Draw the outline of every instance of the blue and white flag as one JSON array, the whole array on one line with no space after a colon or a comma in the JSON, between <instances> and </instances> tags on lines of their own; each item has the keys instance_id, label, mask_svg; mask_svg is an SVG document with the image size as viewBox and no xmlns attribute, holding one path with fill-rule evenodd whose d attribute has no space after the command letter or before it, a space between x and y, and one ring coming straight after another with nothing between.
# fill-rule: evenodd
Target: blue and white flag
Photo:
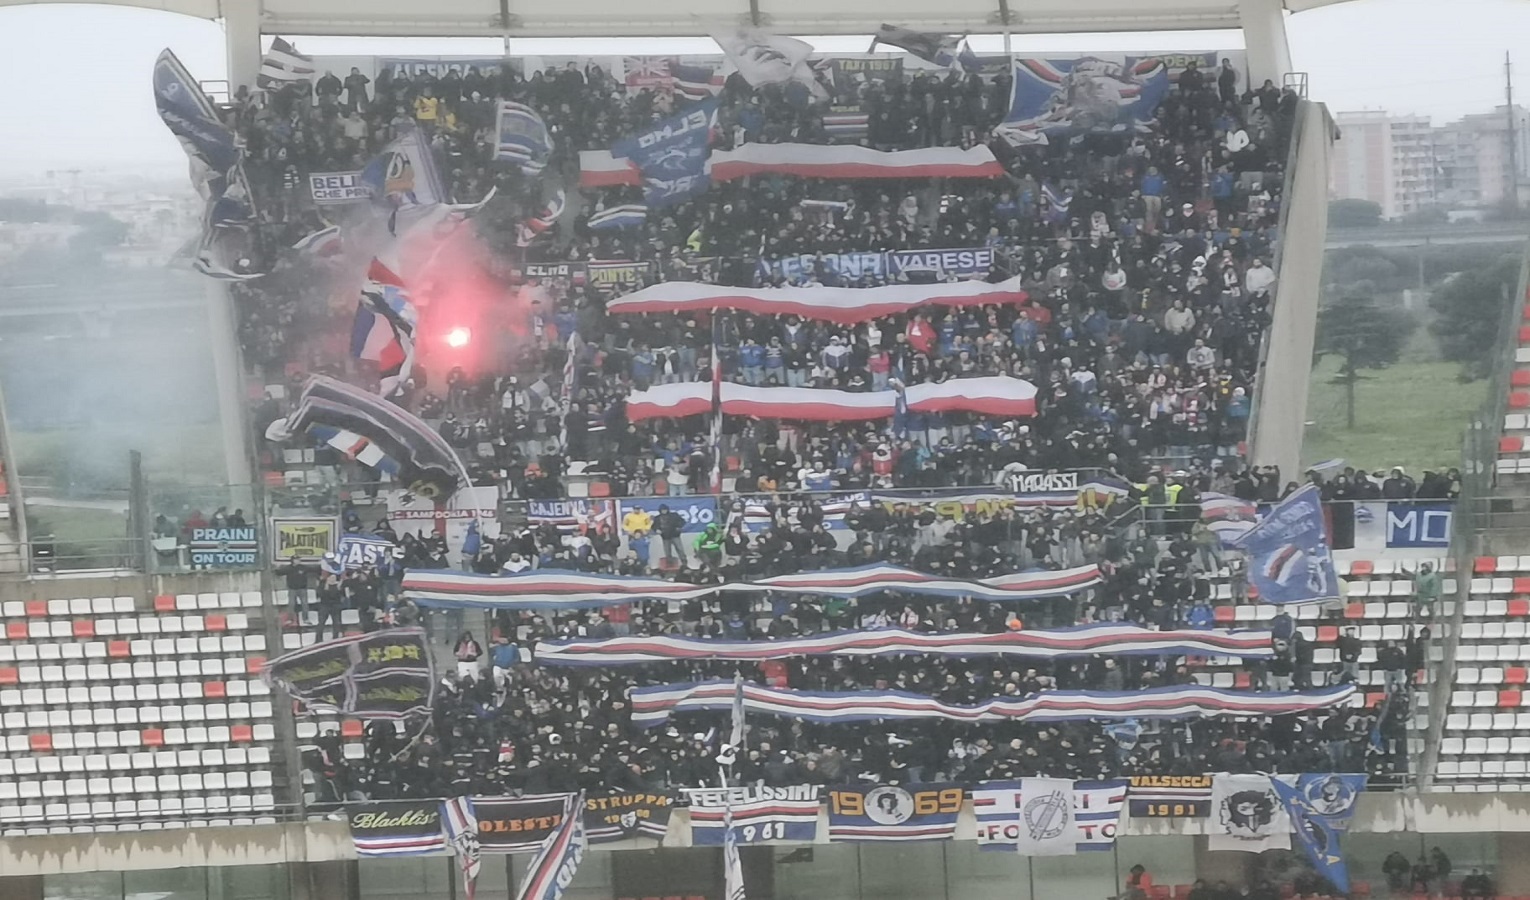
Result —
<instances>
[{"instance_id":1,"label":"blue and white flag","mask_svg":"<svg viewBox=\"0 0 1530 900\"><path fill-rule=\"evenodd\" d=\"M276 37L267 53L263 56L261 65L257 78L257 86L263 89L282 88L288 83L308 80L317 76L313 58L298 52L295 46L281 37Z\"/></svg>"},{"instance_id":2,"label":"blue and white flag","mask_svg":"<svg viewBox=\"0 0 1530 900\"><path fill-rule=\"evenodd\" d=\"M1214 492L1203 492L1201 496L1201 518L1218 538L1223 546L1234 546L1250 531L1255 527L1257 520L1257 505L1230 495Z\"/></svg>"},{"instance_id":3,"label":"blue and white flag","mask_svg":"<svg viewBox=\"0 0 1530 900\"><path fill-rule=\"evenodd\" d=\"M720 93L726 82L722 73L709 67L685 64L676 60L670 63L669 70L673 80L673 88L675 93L690 101L704 100Z\"/></svg>"},{"instance_id":4,"label":"blue and white flag","mask_svg":"<svg viewBox=\"0 0 1530 900\"><path fill-rule=\"evenodd\" d=\"M1339 598L1339 591L1318 487L1309 485L1292 494L1262 517L1254 528L1238 539L1237 545L1248 553L1248 579L1251 586L1257 589L1260 601L1273 604L1298 603Z\"/></svg>"},{"instance_id":5,"label":"blue and white flag","mask_svg":"<svg viewBox=\"0 0 1530 900\"><path fill-rule=\"evenodd\" d=\"M1127 57L1118 61L1086 57L1075 59L1019 59L1014 62L1010 109L1004 121L994 129L996 134L1015 146L1049 143L1050 138L1093 132L1134 132L1148 127L1170 85L1168 65L1158 57Z\"/></svg>"},{"instance_id":6,"label":"blue and white flag","mask_svg":"<svg viewBox=\"0 0 1530 900\"><path fill-rule=\"evenodd\" d=\"M380 384L380 394L386 398L399 391L408 380L413 368L418 313L401 278L375 257L369 268L353 323L350 352L353 358L377 362Z\"/></svg>"},{"instance_id":7,"label":"blue and white flag","mask_svg":"<svg viewBox=\"0 0 1530 900\"><path fill-rule=\"evenodd\" d=\"M628 159L640 169L644 187L644 202L649 209L665 208L681 203L706 190L710 182L708 167L711 130L715 123L719 102L715 97L685 109L615 144L610 151L614 157Z\"/></svg>"},{"instance_id":8,"label":"blue and white flag","mask_svg":"<svg viewBox=\"0 0 1530 900\"><path fill-rule=\"evenodd\" d=\"M617 229L642 226L647 220L647 207L641 204L625 204L597 211L589 217L587 224L591 230Z\"/></svg>"},{"instance_id":9,"label":"blue and white flag","mask_svg":"<svg viewBox=\"0 0 1530 900\"><path fill-rule=\"evenodd\" d=\"M475 808L471 798L457 797L442 802L442 817L448 840L456 856L463 879L465 900L474 900L477 877L481 867L481 848L478 837L479 826Z\"/></svg>"},{"instance_id":10,"label":"blue and white flag","mask_svg":"<svg viewBox=\"0 0 1530 900\"><path fill-rule=\"evenodd\" d=\"M379 567L389 558L396 545L391 540L371 535L360 535L348 534L341 538L339 544L340 562L345 569L357 569L367 566Z\"/></svg>"},{"instance_id":11,"label":"blue and white flag","mask_svg":"<svg viewBox=\"0 0 1530 900\"><path fill-rule=\"evenodd\" d=\"M554 147L554 141L544 120L537 111L521 103L502 101L498 107L494 158L510 160L518 164L524 174L535 176L545 170Z\"/></svg>"},{"instance_id":12,"label":"blue and white flag","mask_svg":"<svg viewBox=\"0 0 1530 900\"><path fill-rule=\"evenodd\" d=\"M1286 808L1296 838L1308 855L1318 873L1332 883L1339 893L1348 894L1350 887L1347 865L1340 844L1341 835L1347 831L1353 815L1356 799L1366 788L1367 776L1363 774L1303 774L1296 777L1294 785L1281 778L1271 779L1272 786Z\"/></svg>"},{"instance_id":13,"label":"blue and white flag","mask_svg":"<svg viewBox=\"0 0 1530 900\"><path fill-rule=\"evenodd\" d=\"M1071 191L1059 190L1048 182L1043 182L1042 193L1049 206L1047 221L1055 224L1066 222L1069 217L1073 196Z\"/></svg>"},{"instance_id":14,"label":"blue and white flag","mask_svg":"<svg viewBox=\"0 0 1530 900\"><path fill-rule=\"evenodd\" d=\"M244 280L260 277L260 273L237 271L242 250L249 244L248 227L255 217L251 195L243 168L243 157L233 132L222 123L208 98L175 55L168 48L159 55L153 73L154 96L160 117L180 143L189 160L193 185L205 202L201 236L193 262L195 270L221 280Z\"/></svg>"},{"instance_id":15,"label":"blue and white flag","mask_svg":"<svg viewBox=\"0 0 1530 900\"><path fill-rule=\"evenodd\" d=\"M370 190L374 203L395 210L446 203L448 196L430 148L421 132L416 130L401 136L365 165L360 174L360 179Z\"/></svg>"},{"instance_id":16,"label":"blue and white flag","mask_svg":"<svg viewBox=\"0 0 1530 900\"><path fill-rule=\"evenodd\" d=\"M585 796L581 793L567 795L561 823L543 842L530 862L517 894L517 900L560 900L571 883L585 855L587 844L584 822Z\"/></svg>"},{"instance_id":17,"label":"blue and white flag","mask_svg":"<svg viewBox=\"0 0 1530 900\"><path fill-rule=\"evenodd\" d=\"M566 208L567 198L565 189L559 185L552 197L536 215L517 225L517 246L523 247L530 246L536 238L553 227L562 216Z\"/></svg>"},{"instance_id":18,"label":"blue and white flag","mask_svg":"<svg viewBox=\"0 0 1530 900\"><path fill-rule=\"evenodd\" d=\"M956 35L922 32L883 23L874 35L868 52L873 52L878 43L896 46L919 58L936 65L950 67L957 66L968 71L978 71L981 63L968 46L964 35Z\"/></svg>"}]
</instances>

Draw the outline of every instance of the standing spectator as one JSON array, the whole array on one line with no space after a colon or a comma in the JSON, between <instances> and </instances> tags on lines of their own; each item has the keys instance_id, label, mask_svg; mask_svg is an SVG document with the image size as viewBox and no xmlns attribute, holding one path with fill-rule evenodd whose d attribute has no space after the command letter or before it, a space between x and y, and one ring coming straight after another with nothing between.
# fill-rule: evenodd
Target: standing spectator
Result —
<instances>
[{"instance_id":1,"label":"standing spectator","mask_svg":"<svg viewBox=\"0 0 1530 900\"><path fill-rule=\"evenodd\" d=\"M344 595L343 575L339 572L322 571L317 590L317 602L318 615L315 635L317 640L322 641L326 621L332 622L332 638L339 638L342 633L341 619L342 615ZM324 560L338 565L339 559L332 553L326 553Z\"/></svg>"},{"instance_id":2,"label":"standing spectator","mask_svg":"<svg viewBox=\"0 0 1530 900\"><path fill-rule=\"evenodd\" d=\"M1357 628L1351 626L1344 629L1337 641L1338 656L1341 665L1339 682L1353 684L1359 681L1359 658L1362 650Z\"/></svg>"},{"instance_id":3,"label":"standing spectator","mask_svg":"<svg viewBox=\"0 0 1530 900\"><path fill-rule=\"evenodd\" d=\"M479 661L483 653L481 645L476 641L470 631L463 631L454 648L454 655L457 661L458 678L477 680L480 674Z\"/></svg>"},{"instance_id":4,"label":"standing spectator","mask_svg":"<svg viewBox=\"0 0 1530 900\"><path fill-rule=\"evenodd\" d=\"M660 506L659 514L655 520L654 527L662 543L662 557L667 560L684 566L688 561L681 538L684 528L684 520L666 504Z\"/></svg>"}]
</instances>

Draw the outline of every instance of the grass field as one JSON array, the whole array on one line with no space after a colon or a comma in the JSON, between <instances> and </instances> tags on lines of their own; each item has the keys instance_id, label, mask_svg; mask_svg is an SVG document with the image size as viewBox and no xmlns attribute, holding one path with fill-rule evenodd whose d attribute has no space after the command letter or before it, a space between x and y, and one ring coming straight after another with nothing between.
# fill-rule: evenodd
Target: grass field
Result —
<instances>
[{"instance_id":1,"label":"grass field","mask_svg":"<svg viewBox=\"0 0 1530 900\"><path fill-rule=\"evenodd\" d=\"M1462 431L1487 396L1488 381L1460 382L1458 365L1440 360L1426 327L1419 327L1398 365L1387 369L1361 373L1367 378L1356 386L1356 426L1352 431L1345 426L1346 392L1344 385L1332 383L1340 362L1334 357L1325 358L1313 370L1307 410L1308 425L1302 451L1303 465L1341 456L1348 464L1368 470L1403 465L1416 479L1422 470L1460 466Z\"/></svg>"}]
</instances>

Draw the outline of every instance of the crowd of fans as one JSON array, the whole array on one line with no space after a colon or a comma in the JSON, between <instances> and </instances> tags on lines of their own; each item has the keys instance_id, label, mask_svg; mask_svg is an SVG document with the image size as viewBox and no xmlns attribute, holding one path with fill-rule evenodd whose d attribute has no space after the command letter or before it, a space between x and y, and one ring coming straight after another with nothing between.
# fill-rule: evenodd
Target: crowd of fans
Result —
<instances>
[{"instance_id":1,"label":"crowd of fans","mask_svg":"<svg viewBox=\"0 0 1530 900\"><path fill-rule=\"evenodd\" d=\"M1137 481L1167 457L1175 468L1235 456L1251 410L1253 380L1274 286L1273 247L1295 96L1267 87L1229 98L1209 78L1180 78L1147 134L1093 134L1020 150L992 140L1007 174L1001 179L831 181L762 176L718 184L690 202L654 213L640 229L590 231L588 215L638 197L637 188L603 188L569 200L577 210L524 250L514 246L515 223L539 210L551 183L576 184L577 150L603 148L675 106L663 91L630 91L595 64L523 75L513 69L409 78L385 71L370 86L359 72L259 95L239 94L230 114L246 142L252 185L262 198L260 240L272 274L239 288L246 355L274 382L316 369L345 372L350 305L362 262L327 263L285 248L324 225L307 201L305 172L354 170L409 128L427 132L457 200L475 200L495 186L497 196L474 221L484 269L501 278L504 296L527 300L525 334L472 367L436 366L427 349L401 401L426 417L468 457L476 481L497 481L517 496L558 496L565 462L589 461L619 495L693 489L706 482L717 454L741 490L789 488L798 468L821 461L837 487L995 484L1007 467L1110 467ZM989 280L1019 277L1028 299L1020 305L918 311L845 327L787 317L723 313L716 329L707 315L607 315L605 292L574 277L524 278L525 263L595 259L649 262L648 277L764 286L789 280L767 263L801 254L980 247L996 253ZM991 374L1013 375L1037 385L1039 413L1028 421L988 421L966 414L908 416L895 424L810 424L727 418L721 446L713 446L703 419L629 424L622 401L634 389L668 381L709 379L715 363L730 380L860 390ZM912 72L836 88L841 102L853 91L871 119L865 143L882 150L985 142L1007 108L1008 77ZM761 141L827 142L820 105L795 103L777 88L753 89L735 75L724 86L716 148ZM494 100L529 102L548 119L558 147L543 179L529 179L491 155ZM821 260L793 280L868 288L895 278L838 279ZM577 329L575 384L567 416L562 401L568 335Z\"/></svg>"},{"instance_id":2,"label":"crowd of fans","mask_svg":"<svg viewBox=\"0 0 1530 900\"><path fill-rule=\"evenodd\" d=\"M387 722L368 726L364 760L346 760L335 736L322 737L312 759L321 800L708 784L715 772L715 717L685 717L650 731L632 728L627 692L633 684L732 676L734 664L693 663L568 670L536 666L535 641L576 635L667 634L767 639L845 628L990 631L1124 621L1155 627L1211 628L1214 585L1238 569L1199 519L1199 495L1213 490L1267 502L1294 487L1273 470L1249 470L1238 461L1275 284L1272 261L1296 95L1267 86L1241 95L1197 74L1179 78L1147 132L1090 134L1017 149L989 137L1007 109L1009 77L911 72L843 87L868 111L867 145L884 150L991 143L1006 176L989 180L829 182L767 175L712 185L707 192L625 231L590 231L589 215L639 198L633 187L568 192L571 213L523 249L515 226L576 177L577 150L603 149L674 107L666 93L629 90L596 65L522 75L513 69L432 76L327 77L260 97L240 92L230 114L245 142L262 217L257 252L272 274L239 287L244 351L272 384L318 369L364 379L343 352L352 304L339 264L284 249L325 224L306 201L304 173L353 170L411 128L427 134L457 201L497 194L474 220L480 265L526 313L523 336L475 367L442 365L425 354L399 399L463 451L475 479L521 498L564 497L567 462L588 462L620 496L703 491L719 462L733 491L767 495L765 527L747 525L742 502L725 498L719 523L698 535L684 533L673 511L579 530L509 525L464 565L483 574L550 567L631 575L657 569L698 584L881 560L963 579L1097 562L1105 582L1077 595L1019 605L884 594L855 601L725 594L677 605L652 603L557 615L429 614L397 596L396 570L329 575L289 570L288 591L316 604L321 629L351 605L367 628L422 622L451 647L455 663L427 728L400 734ZM1273 719L1051 724L825 726L754 716L739 765L744 778L769 784L988 779L1040 774L1086 778L1135 773L1404 771L1411 677L1404 673L1376 706ZM599 259L649 263L645 279L703 280L738 286L880 286L896 276L840 277L819 253L962 248L993 250L991 281L1020 278L1026 299L1010 306L920 310L849 326L752 314L608 315L609 293L577 277L528 277L530 264ZM1008 422L961 414L901 417L896 423L847 424L727 419L719 446L701 419L628 423L623 398L652 384L711 380L714 367L736 382L867 390L980 375L1014 375L1038 386L1038 415ZM1206 660L1137 656L1060 661L797 658L748 667L750 677L803 690L901 689L963 703L1054 688L1124 690L1191 682ZM941 516L917 504L853 506L840 531L806 490L1009 484L1019 472L1094 467L1135 486L1129 498L1074 508ZM820 105L798 103L776 88L752 89L734 75L723 88L716 149L752 142L828 143ZM496 99L528 102L551 124L558 147L541 181L490 158ZM1246 666L1252 688L1302 688L1357 678L1353 664L1315 665L1312 646L1284 615L1274 623L1280 656ZM444 541L403 535L397 567L446 568ZM1350 471L1324 485L1330 499L1365 498L1373 479ZM789 274L772 261L817 256ZM1430 476L1427 490L1451 492L1450 476ZM320 467L352 466L320 449ZM260 417L286 412L274 399Z\"/></svg>"}]
</instances>

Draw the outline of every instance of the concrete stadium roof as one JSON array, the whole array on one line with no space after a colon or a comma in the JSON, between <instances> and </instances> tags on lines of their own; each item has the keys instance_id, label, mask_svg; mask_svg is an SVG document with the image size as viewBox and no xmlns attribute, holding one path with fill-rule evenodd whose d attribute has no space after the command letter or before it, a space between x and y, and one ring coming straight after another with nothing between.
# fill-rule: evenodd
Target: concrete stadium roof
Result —
<instances>
[{"instance_id":1,"label":"concrete stadium roof","mask_svg":"<svg viewBox=\"0 0 1530 900\"><path fill-rule=\"evenodd\" d=\"M140 7L211 19L257 11L262 33L285 35L590 37L705 35L712 28L754 21L784 33L803 35L869 34L883 21L927 31L998 33L1007 19L1013 33L1124 32L1240 28L1239 0L902 0L732 0L704 5L678 0L439 0L108 0L109 5ZM1342 0L1242 0L1257 6L1299 12L1346 1ZM35 3L39 0L0 0L0 7ZM52 0L56 2L91 2L87 0Z\"/></svg>"}]
</instances>

